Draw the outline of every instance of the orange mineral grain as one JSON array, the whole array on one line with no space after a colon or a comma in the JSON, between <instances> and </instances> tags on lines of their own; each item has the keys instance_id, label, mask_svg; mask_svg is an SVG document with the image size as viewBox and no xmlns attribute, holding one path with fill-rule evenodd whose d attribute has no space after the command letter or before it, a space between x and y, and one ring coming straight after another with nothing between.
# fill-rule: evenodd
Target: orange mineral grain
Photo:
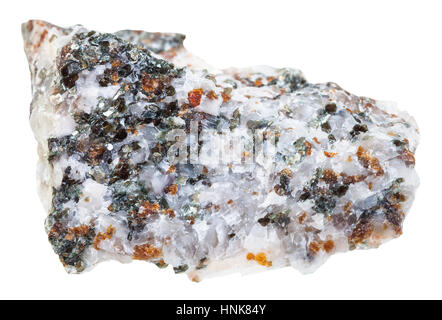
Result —
<instances>
[{"instance_id":1,"label":"orange mineral grain","mask_svg":"<svg viewBox=\"0 0 442 320\"><path fill-rule=\"evenodd\" d=\"M261 252L259 253L255 256L255 261L259 264L263 266L265 266L267 263L267 258L265 253Z\"/></svg>"},{"instance_id":2,"label":"orange mineral grain","mask_svg":"<svg viewBox=\"0 0 442 320\"><path fill-rule=\"evenodd\" d=\"M271 267L272 265L272 261L267 260L267 257L265 253L264 252L260 252L255 255L254 254L249 252L246 257L247 260L252 261L252 260L256 261L259 265L264 266Z\"/></svg>"},{"instance_id":3,"label":"orange mineral grain","mask_svg":"<svg viewBox=\"0 0 442 320\"><path fill-rule=\"evenodd\" d=\"M177 192L178 188L177 184L173 184L169 186L167 190L168 192L169 193L173 195L175 195Z\"/></svg>"},{"instance_id":4,"label":"orange mineral grain","mask_svg":"<svg viewBox=\"0 0 442 320\"><path fill-rule=\"evenodd\" d=\"M104 233L100 232L96 235L93 241L93 245L94 249L99 250L99 244L103 241L109 239L111 239L114 234L116 230L111 224Z\"/></svg>"},{"instance_id":5,"label":"orange mineral grain","mask_svg":"<svg viewBox=\"0 0 442 320\"><path fill-rule=\"evenodd\" d=\"M188 92L188 97L189 105L194 108L200 105L203 92L203 89L199 88L197 89L195 89Z\"/></svg>"},{"instance_id":6,"label":"orange mineral grain","mask_svg":"<svg viewBox=\"0 0 442 320\"><path fill-rule=\"evenodd\" d=\"M252 253L248 253L246 257L248 261L249 260L250 262L250 260L254 260L255 259L255 255Z\"/></svg>"},{"instance_id":7,"label":"orange mineral grain","mask_svg":"<svg viewBox=\"0 0 442 320\"><path fill-rule=\"evenodd\" d=\"M227 92L223 92L221 93L223 100L223 102L227 102L230 101L231 97L231 94Z\"/></svg>"},{"instance_id":8,"label":"orange mineral grain","mask_svg":"<svg viewBox=\"0 0 442 320\"><path fill-rule=\"evenodd\" d=\"M359 146L359 147L356 154L358 158L359 161L363 167L368 168L374 171L377 177L378 176L382 176L384 173L384 171L380 164L379 160L375 157L371 155L368 151L361 146Z\"/></svg>"},{"instance_id":9,"label":"orange mineral grain","mask_svg":"<svg viewBox=\"0 0 442 320\"><path fill-rule=\"evenodd\" d=\"M331 158L335 157L338 153L332 152L324 151L324 155L327 157Z\"/></svg>"},{"instance_id":10,"label":"orange mineral grain","mask_svg":"<svg viewBox=\"0 0 442 320\"><path fill-rule=\"evenodd\" d=\"M329 240L325 242L324 242L323 246L324 250L328 253L332 252L335 247L335 244L333 240Z\"/></svg>"},{"instance_id":11,"label":"orange mineral grain","mask_svg":"<svg viewBox=\"0 0 442 320\"><path fill-rule=\"evenodd\" d=\"M162 250L148 243L146 243L141 245L137 245L134 247L133 258L135 260L150 260L162 256Z\"/></svg>"},{"instance_id":12,"label":"orange mineral grain","mask_svg":"<svg viewBox=\"0 0 442 320\"><path fill-rule=\"evenodd\" d=\"M210 91L206 94L206 97L211 100L217 99L218 97L218 95L212 90Z\"/></svg>"},{"instance_id":13,"label":"orange mineral grain","mask_svg":"<svg viewBox=\"0 0 442 320\"><path fill-rule=\"evenodd\" d=\"M141 206L142 207L139 214L137 214L141 217L143 217L151 215L158 213L160 209L160 205L157 203L152 203L148 201L146 201L142 203Z\"/></svg>"}]
</instances>

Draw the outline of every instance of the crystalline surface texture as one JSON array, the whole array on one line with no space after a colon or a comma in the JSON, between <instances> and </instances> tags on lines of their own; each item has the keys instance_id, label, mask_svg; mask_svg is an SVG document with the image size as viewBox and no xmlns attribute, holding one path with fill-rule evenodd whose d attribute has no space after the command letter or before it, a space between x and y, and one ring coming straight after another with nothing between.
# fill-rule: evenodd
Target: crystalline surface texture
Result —
<instances>
[{"instance_id":1,"label":"crystalline surface texture","mask_svg":"<svg viewBox=\"0 0 442 320\"><path fill-rule=\"evenodd\" d=\"M414 168L414 156L419 136L415 121L406 113L395 109L391 104L353 95L333 83L310 84L298 70L257 67L242 69L217 70L186 51L182 44L184 35L135 31L100 33L77 26L65 29L34 19L23 25L22 29L32 80L31 126L38 143L38 178L40 197L47 211L46 228L50 243L68 272L81 272L104 260L115 259L123 262L146 260L162 268L171 265L176 273L185 272L195 282L209 275L235 271L245 272L291 266L303 272L312 272L332 254L360 248L373 248L401 234L403 221L412 203L419 181ZM240 146L240 161L215 161L204 152L215 146L213 138L219 133L229 133L237 139L230 146ZM186 138L186 148L196 150L199 160L171 163L170 151L174 144L166 137L173 130L196 134L196 139ZM256 132L263 132L263 145L274 140L273 161L257 155ZM234 151L221 148L227 156Z\"/></svg>"}]
</instances>

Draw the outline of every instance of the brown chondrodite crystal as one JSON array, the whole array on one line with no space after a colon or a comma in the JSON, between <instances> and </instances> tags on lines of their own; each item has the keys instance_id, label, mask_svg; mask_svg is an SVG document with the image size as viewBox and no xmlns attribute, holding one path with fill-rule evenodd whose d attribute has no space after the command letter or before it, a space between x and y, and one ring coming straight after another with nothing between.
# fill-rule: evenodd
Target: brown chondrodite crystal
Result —
<instances>
[{"instance_id":1,"label":"brown chondrodite crystal","mask_svg":"<svg viewBox=\"0 0 442 320\"><path fill-rule=\"evenodd\" d=\"M50 242L68 272L80 272L103 260L114 259L124 262L143 260L152 262L161 268L171 265L177 273L184 272L197 281L208 275L231 271L247 272L290 265L304 272L313 271L332 254L358 248L376 247L402 233L402 223L411 205L419 181L414 168L414 156L419 136L415 122L407 113L396 110L391 104L353 95L333 83L309 84L298 70L261 67L242 69L216 70L186 51L183 46L184 35L122 30L113 34L90 31L80 26L61 28L42 21L32 20L22 26L26 52L31 72L33 97L30 113L31 125L38 143L40 196L47 212L46 226Z\"/></svg>"}]
</instances>

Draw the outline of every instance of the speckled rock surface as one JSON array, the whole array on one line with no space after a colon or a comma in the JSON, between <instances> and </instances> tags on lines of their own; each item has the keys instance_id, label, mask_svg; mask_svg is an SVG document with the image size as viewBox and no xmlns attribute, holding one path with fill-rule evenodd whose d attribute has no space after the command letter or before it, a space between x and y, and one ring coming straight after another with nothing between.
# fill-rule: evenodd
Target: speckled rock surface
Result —
<instances>
[{"instance_id":1,"label":"speckled rock surface","mask_svg":"<svg viewBox=\"0 0 442 320\"><path fill-rule=\"evenodd\" d=\"M184 35L122 30L113 34L90 31L80 26L62 28L34 19L22 25L25 49L31 72L33 98L30 113L31 126L38 143L38 177L40 197L47 212L46 228L50 242L68 272L81 272L104 260L115 259L123 262L146 260L162 268L171 265L176 273L185 272L194 281L227 272L246 272L291 266L303 272L312 272L332 254L360 248L373 248L402 234L403 221L412 203L419 180L414 169L414 156L419 136L416 124L410 116L387 103L353 95L333 83L311 84L298 70L257 67L242 69L217 70L186 51L183 46Z\"/></svg>"}]
</instances>

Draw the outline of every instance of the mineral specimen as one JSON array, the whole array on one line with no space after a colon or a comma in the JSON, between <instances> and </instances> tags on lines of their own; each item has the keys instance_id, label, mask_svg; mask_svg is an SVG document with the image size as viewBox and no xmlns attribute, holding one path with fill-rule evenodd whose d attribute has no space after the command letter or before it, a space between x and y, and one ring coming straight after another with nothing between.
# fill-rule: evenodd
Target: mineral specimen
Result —
<instances>
[{"instance_id":1,"label":"mineral specimen","mask_svg":"<svg viewBox=\"0 0 442 320\"><path fill-rule=\"evenodd\" d=\"M292 266L304 272L313 271L332 254L360 248L373 248L402 233L402 223L412 203L419 180L414 169L418 130L413 118L389 104L351 94L333 83L309 84L298 70L264 67L220 70L210 67L183 48L184 35L135 31L100 33L77 26L65 29L40 21L30 21L21 26L31 73L33 98L30 113L31 126L38 142L38 175L40 196L47 212L46 227L50 243L68 272L81 272L104 260L115 259L125 262L136 260L150 261L161 268L171 265L176 273L185 272L195 282L210 274Z\"/></svg>"}]
</instances>

